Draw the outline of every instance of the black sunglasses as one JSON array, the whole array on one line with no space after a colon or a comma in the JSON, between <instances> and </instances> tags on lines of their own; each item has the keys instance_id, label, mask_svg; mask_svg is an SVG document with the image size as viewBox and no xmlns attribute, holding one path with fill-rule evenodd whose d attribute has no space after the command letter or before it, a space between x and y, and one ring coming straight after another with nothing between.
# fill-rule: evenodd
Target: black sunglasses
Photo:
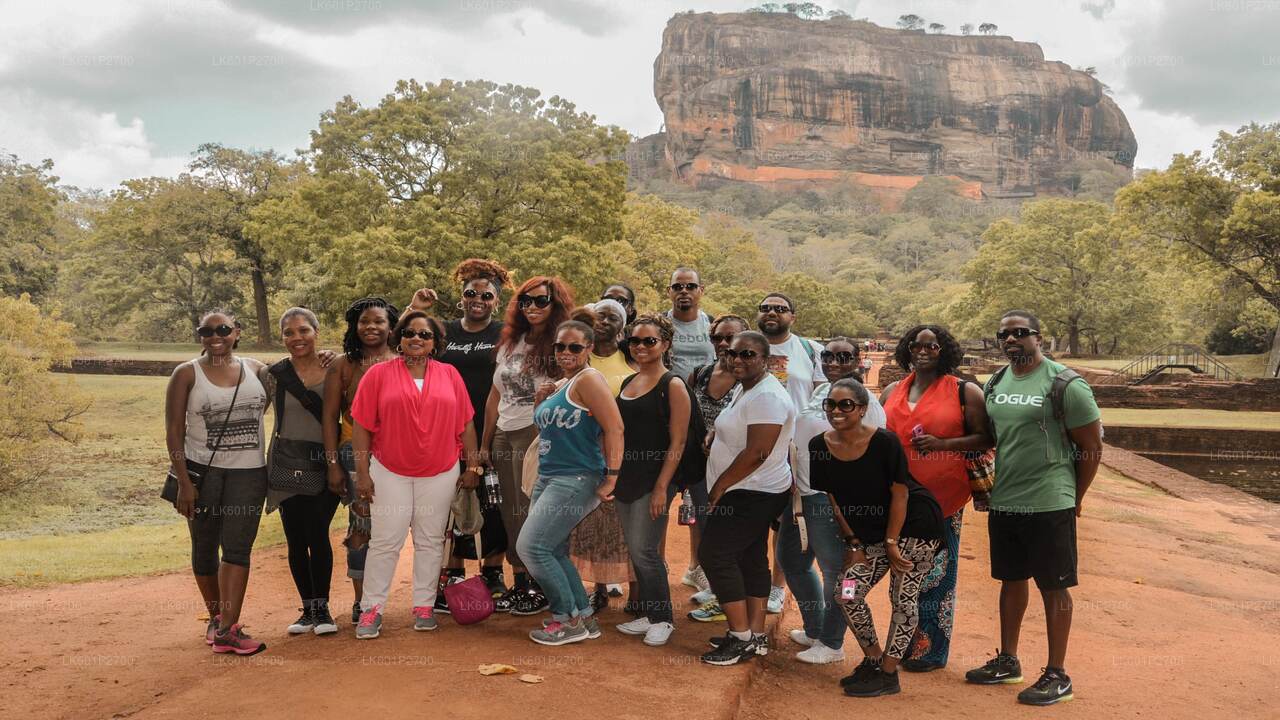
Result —
<instances>
[{"instance_id":1,"label":"black sunglasses","mask_svg":"<svg viewBox=\"0 0 1280 720\"><path fill-rule=\"evenodd\" d=\"M631 305L631 301L627 297L617 296L603 295L599 300L612 300L617 302L621 304L625 307Z\"/></svg>"},{"instance_id":2,"label":"black sunglasses","mask_svg":"<svg viewBox=\"0 0 1280 720\"><path fill-rule=\"evenodd\" d=\"M209 338L214 336L215 334L220 337L227 337L234 331L233 327L225 324L221 324L215 327L211 326L202 326L197 329L198 336L202 338Z\"/></svg>"},{"instance_id":3,"label":"black sunglasses","mask_svg":"<svg viewBox=\"0 0 1280 720\"><path fill-rule=\"evenodd\" d=\"M402 339L406 339L414 337L424 340L432 340L435 336L435 332L428 330L420 330L416 331L410 328L404 328L400 330L399 335Z\"/></svg>"},{"instance_id":4,"label":"black sunglasses","mask_svg":"<svg viewBox=\"0 0 1280 720\"><path fill-rule=\"evenodd\" d=\"M852 362L857 356L854 352L842 351L836 352L823 350L820 354L822 362L834 362L845 363Z\"/></svg>"},{"instance_id":5,"label":"black sunglasses","mask_svg":"<svg viewBox=\"0 0 1280 720\"><path fill-rule=\"evenodd\" d=\"M1040 334L1039 331L1026 327L1018 327L1016 328L1000 330L995 334L998 340L1003 341L1010 337L1021 339L1031 336Z\"/></svg>"},{"instance_id":6,"label":"black sunglasses","mask_svg":"<svg viewBox=\"0 0 1280 720\"><path fill-rule=\"evenodd\" d=\"M924 342L913 341L908 344L909 351L913 353L918 352L923 349L926 349L935 352L939 351L941 347L939 343L935 342L923 343Z\"/></svg>"},{"instance_id":7,"label":"black sunglasses","mask_svg":"<svg viewBox=\"0 0 1280 720\"><path fill-rule=\"evenodd\" d=\"M533 305L539 308L545 308L551 304L553 298L549 295L544 295L532 296L523 294L517 297L517 303L519 307L524 308Z\"/></svg>"},{"instance_id":8,"label":"black sunglasses","mask_svg":"<svg viewBox=\"0 0 1280 720\"><path fill-rule=\"evenodd\" d=\"M756 357L761 354L753 349L734 350L731 348L726 348L724 352L726 356L731 359L739 359L748 360Z\"/></svg>"},{"instance_id":9,"label":"black sunglasses","mask_svg":"<svg viewBox=\"0 0 1280 720\"><path fill-rule=\"evenodd\" d=\"M669 288L676 293L686 290L691 292L698 289L701 286L697 283L691 283L672 283Z\"/></svg>"},{"instance_id":10,"label":"black sunglasses","mask_svg":"<svg viewBox=\"0 0 1280 720\"><path fill-rule=\"evenodd\" d=\"M492 292L488 291L480 292L474 289L468 289L463 292L464 298L472 299L478 296L483 300L487 302L492 300L497 296Z\"/></svg>"},{"instance_id":11,"label":"black sunglasses","mask_svg":"<svg viewBox=\"0 0 1280 720\"><path fill-rule=\"evenodd\" d=\"M731 342L735 335L733 334L726 334L722 335L718 334L709 334L709 339L714 345L722 342L727 343Z\"/></svg>"},{"instance_id":12,"label":"black sunglasses","mask_svg":"<svg viewBox=\"0 0 1280 720\"><path fill-rule=\"evenodd\" d=\"M635 347L642 344L646 347L653 347L662 341L658 338L650 336L648 337L640 337L632 336L627 338L628 345Z\"/></svg>"},{"instance_id":13,"label":"black sunglasses","mask_svg":"<svg viewBox=\"0 0 1280 720\"><path fill-rule=\"evenodd\" d=\"M553 343L553 351L556 353L562 353L566 351L576 355L582 353L587 347L586 345L575 343L571 343L567 344L559 342Z\"/></svg>"},{"instance_id":14,"label":"black sunglasses","mask_svg":"<svg viewBox=\"0 0 1280 720\"><path fill-rule=\"evenodd\" d=\"M823 410L829 413L838 410L843 413L847 413L852 412L855 408L866 405L847 398L838 400L827 398L822 401Z\"/></svg>"},{"instance_id":15,"label":"black sunglasses","mask_svg":"<svg viewBox=\"0 0 1280 720\"><path fill-rule=\"evenodd\" d=\"M766 314L770 312L773 312L777 314L791 313L791 309L788 305L772 304L761 304L758 309L761 314Z\"/></svg>"}]
</instances>

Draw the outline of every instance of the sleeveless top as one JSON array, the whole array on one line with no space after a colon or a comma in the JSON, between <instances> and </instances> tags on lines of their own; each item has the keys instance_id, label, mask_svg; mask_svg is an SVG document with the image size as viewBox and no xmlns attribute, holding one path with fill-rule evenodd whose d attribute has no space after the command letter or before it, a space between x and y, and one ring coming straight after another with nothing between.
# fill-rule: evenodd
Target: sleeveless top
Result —
<instances>
[{"instance_id":1,"label":"sleeveless top","mask_svg":"<svg viewBox=\"0 0 1280 720\"><path fill-rule=\"evenodd\" d=\"M628 398L620 393L616 399L624 424L625 452L615 490L615 498L622 502L634 502L653 490L670 445L670 418L669 407L664 407L668 401L663 395L662 388L676 376L668 371L647 393L635 398ZM623 391L629 385L634 375L622 384Z\"/></svg>"},{"instance_id":2,"label":"sleeveless top","mask_svg":"<svg viewBox=\"0 0 1280 720\"><path fill-rule=\"evenodd\" d=\"M943 517L950 517L965 506L970 496L968 479L963 452L932 452L922 455L911 446L912 431L917 426L922 427L924 433L940 438L953 438L965 435L964 419L959 400L959 379L951 375L941 376L922 394L913 409L908 402L911 388L916 376L913 371L899 382L885 405L887 429L897 435L907 456L910 475L932 492L941 508Z\"/></svg>"},{"instance_id":3,"label":"sleeveless top","mask_svg":"<svg viewBox=\"0 0 1280 720\"><path fill-rule=\"evenodd\" d=\"M704 421L705 427L709 430L715 426L715 420L724 409L731 403L734 391L738 386L737 382L719 399L712 398L709 393L709 385L716 363L712 363L698 367L694 372L698 375L696 385L692 389Z\"/></svg>"},{"instance_id":4,"label":"sleeveless top","mask_svg":"<svg viewBox=\"0 0 1280 720\"><path fill-rule=\"evenodd\" d=\"M241 360L243 374L238 393L235 387L222 387L214 384L206 377L198 360L188 361L193 366L195 379L187 399L184 451L187 459L207 466L213 458L215 467L230 469L250 469L264 467L266 463L264 449L263 416L267 403L266 391L258 378ZM233 394L236 399L232 407Z\"/></svg>"},{"instance_id":5,"label":"sleeveless top","mask_svg":"<svg viewBox=\"0 0 1280 720\"><path fill-rule=\"evenodd\" d=\"M323 439L322 424L301 403L292 393L284 392L281 406L276 408L276 412L281 414L284 422L279 434L282 438L322 443ZM318 383L305 387L322 398L324 397L325 380Z\"/></svg>"},{"instance_id":6,"label":"sleeveless top","mask_svg":"<svg viewBox=\"0 0 1280 720\"><path fill-rule=\"evenodd\" d=\"M603 473L605 464L601 448L602 427L586 408L573 402L568 394L581 373L593 371L589 368L582 371L536 407L533 420L540 430L538 451L540 476L599 475Z\"/></svg>"}]
</instances>

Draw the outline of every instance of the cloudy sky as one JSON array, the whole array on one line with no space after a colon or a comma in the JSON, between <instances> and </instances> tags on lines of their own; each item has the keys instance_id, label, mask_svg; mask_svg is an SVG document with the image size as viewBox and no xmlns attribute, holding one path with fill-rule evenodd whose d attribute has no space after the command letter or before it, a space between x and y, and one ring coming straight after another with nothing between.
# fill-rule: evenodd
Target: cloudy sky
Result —
<instances>
[{"instance_id":1,"label":"cloudy sky","mask_svg":"<svg viewBox=\"0 0 1280 720\"><path fill-rule=\"evenodd\" d=\"M642 135L657 131L662 120L652 93L652 65L666 20L680 10L736 12L757 3L750 0L83 0L0 0L0 149L29 162L51 157L64 182L85 187L111 187L126 177L179 172L202 141L290 152L306 146L319 114L345 94L373 104L400 79L480 78L526 85L568 98L603 121ZM1164 167L1173 153L1208 148L1217 132L1252 121L1280 121L1280 0L828 0L818 3L890 27L898 16L909 11L956 31L963 22L995 22L1003 34L1042 45L1046 58L1096 68L1129 118L1139 142L1138 166Z\"/></svg>"}]
</instances>

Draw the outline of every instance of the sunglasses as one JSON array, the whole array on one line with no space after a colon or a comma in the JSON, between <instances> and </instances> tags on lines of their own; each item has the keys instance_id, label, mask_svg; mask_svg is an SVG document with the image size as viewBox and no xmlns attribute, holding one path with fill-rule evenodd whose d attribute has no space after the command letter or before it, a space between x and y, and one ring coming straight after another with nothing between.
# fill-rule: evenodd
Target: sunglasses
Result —
<instances>
[{"instance_id":1,"label":"sunglasses","mask_svg":"<svg viewBox=\"0 0 1280 720\"><path fill-rule=\"evenodd\" d=\"M686 290L690 292L696 290L701 286L697 283L674 283L669 286L671 290L678 293Z\"/></svg>"},{"instance_id":2,"label":"sunglasses","mask_svg":"<svg viewBox=\"0 0 1280 720\"><path fill-rule=\"evenodd\" d=\"M626 297L618 296L603 295L599 300L612 300L617 302L621 304L626 307L631 305L631 301Z\"/></svg>"},{"instance_id":3,"label":"sunglasses","mask_svg":"<svg viewBox=\"0 0 1280 720\"><path fill-rule=\"evenodd\" d=\"M646 347L652 348L662 341L655 337L640 337L632 336L627 339L628 345L635 347L642 344Z\"/></svg>"},{"instance_id":4,"label":"sunglasses","mask_svg":"<svg viewBox=\"0 0 1280 720\"><path fill-rule=\"evenodd\" d=\"M822 362L830 362L847 363L851 362L857 357L854 353L847 351L832 352L823 350L820 354Z\"/></svg>"},{"instance_id":5,"label":"sunglasses","mask_svg":"<svg viewBox=\"0 0 1280 720\"><path fill-rule=\"evenodd\" d=\"M220 337L227 337L234 331L233 327L225 324L221 324L215 327L209 326L202 326L197 329L198 336L202 338L210 338L216 335Z\"/></svg>"},{"instance_id":6,"label":"sunglasses","mask_svg":"<svg viewBox=\"0 0 1280 720\"><path fill-rule=\"evenodd\" d=\"M525 308L530 305L534 305L538 308L545 308L550 305L553 298L549 295L532 296L523 294L517 297L517 303L520 308Z\"/></svg>"},{"instance_id":7,"label":"sunglasses","mask_svg":"<svg viewBox=\"0 0 1280 720\"><path fill-rule=\"evenodd\" d=\"M731 348L726 348L724 352L726 356L731 359L739 359L748 360L756 357L761 354L753 349L734 350Z\"/></svg>"},{"instance_id":8,"label":"sunglasses","mask_svg":"<svg viewBox=\"0 0 1280 720\"><path fill-rule=\"evenodd\" d=\"M908 343L908 348L910 352L915 353L925 349L934 352L939 351L941 347L939 343L935 342L924 343L916 341Z\"/></svg>"},{"instance_id":9,"label":"sunglasses","mask_svg":"<svg viewBox=\"0 0 1280 720\"><path fill-rule=\"evenodd\" d=\"M435 332L428 330L420 330L416 331L410 328L404 328L400 330L399 335L402 339L406 339L414 337L424 340L432 340L435 336Z\"/></svg>"},{"instance_id":10,"label":"sunglasses","mask_svg":"<svg viewBox=\"0 0 1280 720\"><path fill-rule=\"evenodd\" d=\"M553 344L553 351L558 354L568 351L572 354L581 354L588 346L578 343L570 343L568 344L557 342Z\"/></svg>"},{"instance_id":11,"label":"sunglasses","mask_svg":"<svg viewBox=\"0 0 1280 720\"><path fill-rule=\"evenodd\" d=\"M727 343L731 342L735 335L733 334L726 334L722 335L718 334L709 334L709 340L714 344Z\"/></svg>"},{"instance_id":12,"label":"sunglasses","mask_svg":"<svg viewBox=\"0 0 1280 720\"><path fill-rule=\"evenodd\" d=\"M468 299L473 299L478 296L485 302L491 301L497 296L492 292L488 291L480 292L474 289L468 289L463 292L463 296Z\"/></svg>"},{"instance_id":13,"label":"sunglasses","mask_svg":"<svg viewBox=\"0 0 1280 720\"><path fill-rule=\"evenodd\" d=\"M838 400L827 398L822 403L823 410L828 413L838 411L842 413L847 413L851 412L858 407L865 406L861 403L857 403L853 400L847 398Z\"/></svg>"},{"instance_id":14,"label":"sunglasses","mask_svg":"<svg viewBox=\"0 0 1280 720\"><path fill-rule=\"evenodd\" d=\"M761 304L758 309L761 314L766 314L770 312L778 314L791 313L791 309L788 305L774 304Z\"/></svg>"},{"instance_id":15,"label":"sunglasses","mask_svg":"<svg viewBox=\"0 0 1280 720\"><path fill-rule=\"evenodd\" d=\"M1039 331L1026 327L1016 328L1001 330L996 333L996 337L999 341L1003 341L1010 337L1021 339L1031 336L1040 334Z\"/></svg>"}]
</instances>

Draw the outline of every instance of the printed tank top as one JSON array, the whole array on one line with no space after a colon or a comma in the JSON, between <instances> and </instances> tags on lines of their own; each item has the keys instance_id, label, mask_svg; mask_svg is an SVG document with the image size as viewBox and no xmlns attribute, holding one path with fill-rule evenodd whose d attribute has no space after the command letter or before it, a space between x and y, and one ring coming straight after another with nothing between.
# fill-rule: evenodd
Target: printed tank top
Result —
<instances>
[{"instance_id":1,"label":"printed tank top","mask_svg":"<svg viewBox=\"0 0 1280 720\"><path fill-rule=\"evenodd\" d=\"M603 472L604 460L600 444L603 429L586 408L573 402L569 395L572 386L583 373L598 371L587 367L535 408L534 420L539 429L539 476L553 476L599 474Z\"/></svg>"}]
</instances>

